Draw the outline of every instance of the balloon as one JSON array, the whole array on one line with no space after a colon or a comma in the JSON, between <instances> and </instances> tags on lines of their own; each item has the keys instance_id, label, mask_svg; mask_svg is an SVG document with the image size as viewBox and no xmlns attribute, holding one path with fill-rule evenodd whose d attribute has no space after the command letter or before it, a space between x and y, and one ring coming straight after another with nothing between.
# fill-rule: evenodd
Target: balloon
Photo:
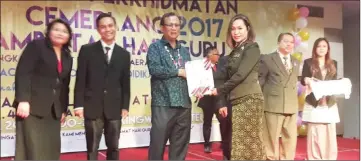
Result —
<instances>
[{"instance_id":1,"label":"balloon","mask_svg":"<svg viewBox=\"0 0 361 161\"><path fill-rule=\"evenodd\" d=\"M299 28L305 28L306 27L308 23L306 18L302 17L299 17L296 21L296 27Z\"/></svg>"},{"instance_id":2,"label":"balloon","mask_svg":"<svg viewBox=\"0 0 361 161\"><path fill-rule=\"evenodd\" d=\"M301 126L302 124L302 117L300 116L298 116L297 121L297 127Z\"/></svg>"},{"instance_id":3,"label":"balloon","mask_svg":"<svg viewBox=\"0 0 361 161\"><path fill-rule=\"evenodd\" d=\"M307 136L307 125L303 124L302 125L298 127L298 135L301 136Z\"/></svg>"},{"instance_id":4,"label":"balloon","mask_svg":"<svg viewBox=\"0 0 361 161\"><path fill-rule=\"evenodd\" d=\"M289 10L288 15L288 20L293 21L297 20L299 17L299 12L298 8L293 8Z\"/></svg>"},{"instance_id":5,"label":"balloon","mask_svg":"<svg viewBox=\"0 0 361 161\"><path fill-rule=\"evenodd\" d=\"M310 36L309 32L305 31L306 30L302 30L297 34L300 36L302 40L303 41L307 41L308 40Z\"/></svg>"},{"instance_id":6,"label":"balloon","mask_svg":"<svg viewBox=\"0 0 361 161\"><path fill-rule=\"evenodd\" d=\"M306 7L302 7L299 9L299 13L300 17L304 17L305 18L309 16L309 9Z\"/></svg>"},{"instance_id":7,"label":"balloon","mask_svg":"<svg viewBox=\"0 0 361 161\"><path fill-rule=\"evenodd\" d=\"M299 81L297 85L298 91L298 96L299 96L305 92L305 88Z\"/></svg>"},{"instance_id":8,"label":"balloon","mask_svg":"<svg viewBox=\"0 0 361 161\"><path fill-rule=\"evenodd\" d=\"M302 118L298 116L297 121L297 127L301 126L302 124Z\"/></svg>"},{"instance_id":9,"label":"balloon","mask_svg":"<svg viewBox=\"0 0 361 161\"><path fill-rule=\"evenodd\" d=\"M301 53L305 53L308 52L308 43L306 42L301 42L300 45L296 48L296 52L297 51Z\"/></svg>"},{"instance_id":10,"label":"balloon","mask_svg":"<svg viewBox=\"0 0 361 161\"><path fill-rule=\"evenodd\" d=\"M296 59L301 62L302 60L302 53L296 52L297 53L293 53L292 56Z\"/></svg>"},{"instance_id":11,"label":"balloon","mask_svg":"<svg viewBox=\"0 0 361 161\"><path fill-rule=\"evenodd\" d=\"M302 88L300 88L298 87L297 95L300 96L302 93Z\"/></svg>"},{"instance_id":12,"label":"balloon","mask_svg":"<svg viewBox=\"0 0 361 161\"><path fill-rule=\"evenodd\" d=\"M299 111L298 114L299 117L302 117L303 111Z\"/></svg>"},{"instance_id":13,"label":"balloon","mask_svg":"<svg viewBox=\"0 0 361 161\"><path fill-rule=\"evenodd\" d=\"M294 41L295 47L296 47L300 45L302 39L299 35L295 35L294 37L295 39L295 43Z\"/></svg>"},{"instance_id":14,"label":"balloon","mask_svg":"<svg viewBox=\"0 0 361 161\"><path fill-rule=\"evenodd\" d=\"M305 92L304 92L299 96L298 97L298 103L299 109L303 109L305 102Z\"/></svg>"}]
</instances>

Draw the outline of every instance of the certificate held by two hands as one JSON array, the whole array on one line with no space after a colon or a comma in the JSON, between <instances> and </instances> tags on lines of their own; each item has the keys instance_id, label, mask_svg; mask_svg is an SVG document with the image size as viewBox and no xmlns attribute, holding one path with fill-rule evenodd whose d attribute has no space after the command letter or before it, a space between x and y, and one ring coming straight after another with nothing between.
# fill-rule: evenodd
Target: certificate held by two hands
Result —
<instances>
[{"instance_id":1,"label":"certificate held by two hands","mask_svg":"<svg viewBox=\"0 0 361 161\"><path fill-rule=\"evenodd\" d=\"M202 59L198 60L189 61L185 64L185 68L187 76L187 80L189 97L191 97L199 95L211 95L214 88L214 85L213 74L210 61L207 60L209 59Z\"/></svg>"},{"instance_id":2,"label":"certificate held by two hands","mask_svg":"<svg viewBox=\"0 0 361 161\"><path fill-rule=\"evenodd\" d=\"M318 81L312 81L310 85L310 90L313 92L316 99L317 100L318 100L325 96L329 96L333 95L337 96L341 96L343 95L345 99L349 99L351 94L352 88L352 84L349 78L344 78L336 80Z\"/></svg>"}]
</instances>

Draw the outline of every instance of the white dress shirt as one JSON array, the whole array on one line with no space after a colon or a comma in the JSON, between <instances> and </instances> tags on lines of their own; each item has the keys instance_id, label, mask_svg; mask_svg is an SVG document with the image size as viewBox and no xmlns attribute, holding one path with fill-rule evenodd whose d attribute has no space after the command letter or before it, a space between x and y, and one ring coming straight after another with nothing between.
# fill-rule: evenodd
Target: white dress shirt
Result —
<instances>
[{"instance_id":1,"label":"white dress shirt","mask_svg":"<svg viewBox=\"0 0 361 161\"><path fill-rule=\"evenodd\" d=\"M281 54L277 49L277 51L281 59L283 65L284 63L285 65L285 61L284 57L287 57L287 61L286 59L287 63L286 61L288 69L292 69L291 56L290 54L285 55Z\"/></svg>"},{"instance_id":2,"label":"white dress shirt","mask_svg":"<svg viewBox=\"0 0 361 161\"><path fill-rule=\"evenodd\" d=\"M110 49L108 52L108 58L109 60L106 60L109 62L110 61L113 51L115 45L115 41L113 41L113 43L109 45L108 45L102 40L100 40L101 42L104 53L105 55L106 51L105 47L109 47Z\"/></svg>"}]
</instances>

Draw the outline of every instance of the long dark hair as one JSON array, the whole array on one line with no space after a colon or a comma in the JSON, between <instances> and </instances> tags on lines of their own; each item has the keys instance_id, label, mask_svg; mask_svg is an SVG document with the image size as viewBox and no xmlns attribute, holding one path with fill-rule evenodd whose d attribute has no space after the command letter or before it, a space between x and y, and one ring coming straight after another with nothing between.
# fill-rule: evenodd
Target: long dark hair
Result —
<instances>
[{"instance_id":1,"label":"long dark hair","mask_svg":"<svg viewBox=\"0 0 361 161\"><path fill-rule=\"evenodd\" d=\"M50 32L52 28L56 23L60 23L64 25L67 29L69 34L69 38L67 42L67 43L64 44L62 48L64 48L62 49L68 52L70 52L71 43L72 37L72 30L69 24L64 21L61 19L56 19L52 21L51 21L47 26L45 34L45 38L51 43L50 38Z\"/></svg>"},{"instance_id":2,"label":"long dark hair","mask_svg":"<svg viewBox=\"0 0 361 161\"><path fill-rule=\"evenodd\" d=\"M319 62L317 52L317 48L320 42L324 41L327 43L328 51L327 49L327 54L325 56L325 68L326 68L328 73L332 76L334 76L336 73L336 68L334 62L330 57L330 46L329 41L325 38L318 38L314 43L312 53L312 61L311 70L313 73L318 72L320 71L319 64Z\"/></svg>"},{"instance_id":3,"label":"long dark hair","mask_svg":"<svg viewBox=\"0 0 361 161\"><path fill-rule=\"evenodd\" d=\"M240 19L243 20L244 23L247 28L248 32L247 38L246 41L250 41L252 42L254 41L256 36L253 28L251 23L249 19L246 15L242 14L237 14L230 20L227 32L226 38L226 42L229 47L233 49L234 48L235 48L237 44L236 43L233 39L231 34L232 30L232 28L233 22Z\"/></svg>"}]
</instances>

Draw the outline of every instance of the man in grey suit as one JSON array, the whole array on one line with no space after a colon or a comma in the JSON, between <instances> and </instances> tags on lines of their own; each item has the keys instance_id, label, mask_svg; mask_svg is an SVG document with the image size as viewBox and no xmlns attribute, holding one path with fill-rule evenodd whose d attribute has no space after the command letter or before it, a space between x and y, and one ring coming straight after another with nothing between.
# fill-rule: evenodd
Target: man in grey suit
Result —
<instances>
[{"instance_id":1,"label":"man in grey suit","mask_svg":"<svg viewBox=\"0 0 361 161\"><path fill-rule=\"evenodd\" d=\"M294 36L290 33L281 33L278 38L278 49L276 52L263 56L261 59L259 71L259 81L265 98L264 117L263 123L264 127L263 134L267 158L269 160L294 160L297 141L297 120L298 104L297 89L296 85L298 80L299 61L294 58L290 55L293 51L294 47ZM279 136L282 136L281 140L282 142L280 147L279 143Z\"/></svg>"}]
</instances>

